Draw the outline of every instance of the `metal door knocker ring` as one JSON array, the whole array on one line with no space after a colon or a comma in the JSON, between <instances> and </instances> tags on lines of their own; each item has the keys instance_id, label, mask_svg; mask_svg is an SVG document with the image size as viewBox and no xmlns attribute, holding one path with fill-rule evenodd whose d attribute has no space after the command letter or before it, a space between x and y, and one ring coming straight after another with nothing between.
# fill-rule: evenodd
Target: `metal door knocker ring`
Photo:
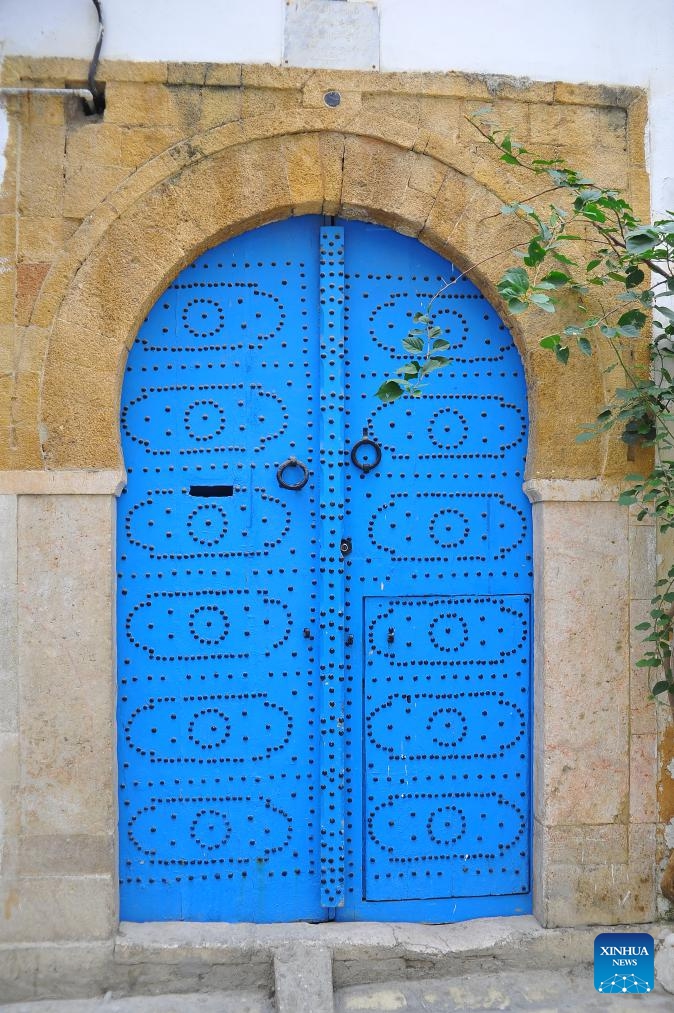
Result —
<instances>
[{"instance_id":1,"label":"metal door knocker ring","mask_svg":"<svg viewBox=\"0 0 674 1013\"><path fill-rule=\"evenodd\" d=\"M277 469L276 475L279 486L284 489L294 491L300 490L306 485L309 475L309 471L306 465L293 456L291 456L279 465ZM283 475L286 469L292 467L299 468L303 474L297 483L289 483L284 480Z\"/></svg>"},{"instance_id":2,"label":"metal door knocker ring","mask_svg":"<svg viewBox=\"0 0 674 1013\"><path fill-rule=\"evenodd\" d=\"M351 459L354 465L366 474L378 466L382 457L382 452L381 447L376 441L365 435L361 439L354 444L351 451ZM358 451L365 446L373 449L375 457L373 462L359 460L358 455Z\"/></svg>"}]
</instances>

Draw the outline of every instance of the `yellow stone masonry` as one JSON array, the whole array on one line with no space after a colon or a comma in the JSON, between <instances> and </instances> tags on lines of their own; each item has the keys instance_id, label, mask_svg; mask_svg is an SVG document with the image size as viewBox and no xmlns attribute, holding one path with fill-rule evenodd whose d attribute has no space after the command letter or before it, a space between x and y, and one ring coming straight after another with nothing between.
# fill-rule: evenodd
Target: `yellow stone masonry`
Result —
<instances>
[{"instance_id":1,"label":"yellow stone masonry","mask_svg":"<svg viewBox=\"0 0 674 1013\"><path fill-rule=\"evenodd\" d=\"M492 256L526 237L521 224L497 215L502 201L527 196L527 181L504 165L464 117L481 105L491 104L495 118L540 151L563 156L606 183L627 188L640 213L648 212L648 180L644 166L645 98L638 90L522 82L457 74L409 74L310 71L263 66L105 62L100 66L107 104L104 118L84 116L78 99L44 96L8 98L11 123L7 173L0 199L0 251L7 269L0 275L2 393L0 465L9 469L114 467L120 465L117 408L125 354L148 307L181 268L207 247L244 229L291 214L326 212L376 220L414 236L466 269L510 324L526 365L533 421L528 474L549 477L620 477L626 467L624 449L574 443L576 428L605 397L600 359L561 371L537 344L549 321L534 316L509 321L494 286L508 258ZM77 60L8 58L2 67L3 83L44 86L83 83L87 66ZM328 109L323 98L327 90L340 91L340 106Z\"/></svg>"}]
</instances>

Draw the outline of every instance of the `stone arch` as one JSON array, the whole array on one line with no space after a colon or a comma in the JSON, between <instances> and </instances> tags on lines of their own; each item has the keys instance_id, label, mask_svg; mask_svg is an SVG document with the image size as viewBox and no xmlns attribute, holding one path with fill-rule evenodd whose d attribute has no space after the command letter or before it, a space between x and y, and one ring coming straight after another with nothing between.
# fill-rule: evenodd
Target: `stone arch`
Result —
<instances>
[{"instance_id":1,"label":"stone arch","mask_svg":"<svg viewBox=\"0 0 674 1013\"><path fill-rule=\"evenodd\" d=\"M291 215L322 213L369 219L414 236L467 271L510 326L521 353L527 377L532 421L528 476L564 476L571 453L575 472L593 476L602 472L603 450L596 442L579 450L572 444L577 425L602 398L601 365L594 360L589 368L560 372L538 346L544 323L533 314L509 320L495 286L506 260L493 254L526 240L522 225L497 213L502 202L517 194L507 170L479 155L472 167L466 154L440 158L413 149L391 122L369 130L368 135L305 128L278 134L271 121L257 124L257 137L242 142L240 124L225 126L178 145L151 161L109 196L77 233L71 250L52 269L34 309L33 323L43 327L52 319L41 389L40 423L44 460L49 469L106 469L122 467L118 421L119 399L126 354L148 309L179 271L204 250L250 228Z\"/></svg>"}]
</instances>

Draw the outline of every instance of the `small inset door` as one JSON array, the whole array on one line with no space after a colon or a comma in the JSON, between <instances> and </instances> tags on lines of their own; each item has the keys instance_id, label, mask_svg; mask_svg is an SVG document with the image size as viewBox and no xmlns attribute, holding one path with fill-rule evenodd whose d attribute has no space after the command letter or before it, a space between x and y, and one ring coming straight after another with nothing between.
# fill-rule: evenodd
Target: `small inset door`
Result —
<instances>
[{"instance_id":1,"label":"small inset door","mask_svg":"<svg viewBox=\"0 0 674 1013\"><path fill-rule=\"evenodd\" d=\"M211 250L182 272L152 309L129 356L122 398L122 439L129 480L117 511L121 917L133 920L165 919L259 921L343 919L448 920L529 911L529 710L531 547L529 507L521 489L527 429L525 384L520 359L502 322L471 283L462 278L435 302L435 317L451 347L425 398L383 406L373 395L382 378L405 359L400 344L415 314L458 271L417 242L380 227L352 221L330 225L310 216L260 228Z\"/></svg>"}]
</instances>

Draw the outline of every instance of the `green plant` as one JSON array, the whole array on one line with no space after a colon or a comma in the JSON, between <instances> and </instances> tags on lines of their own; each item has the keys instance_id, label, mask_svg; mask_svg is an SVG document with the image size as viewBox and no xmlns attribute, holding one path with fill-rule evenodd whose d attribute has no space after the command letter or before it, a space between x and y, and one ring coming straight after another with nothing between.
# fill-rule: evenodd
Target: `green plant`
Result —
<instances>
[{"instance_id":1,"label":"green plant","mask_svg":"<svg viewBox=\"0 0 674 1013\"><path fill-rule=\"evenodd\" d=\"M441 353L449 349L450 343L441 337L442 329L433 323L432 313L433 303L455 282L445 282L429 301L423 312L415 312L413 319L413 326L402 341L402 348L411 355L410 361L396 370L397 378L384 381L375 394L384 402L391 402L404 395L420 397L425 386L424 378L434 371L449 363L450 359Z\"/></svg>"},{"instance_id":2,"label":"green plant","mask_svg":"<svg viewBox=\"0 0 674 1013\"><path fill-rule=\"evenodd\" d=\"M613 361L609 369L620 367L626 380L593 422L583 426L576 439L583 441L614 432L628 445L628 458L639 445L654 448L654 465L648 474L627 476L630 484L619 499L625 505L636 504L639 519L651 512L661 533L674 527L674 310L669 304L674 293L674 212L652 223L642 223L620 192L600 186L559 159L539 158L513 139L511 133L488 126L483 109L468 119L498 152L499 160L544 183L529 198L502 206L502 215L514 215L529 225L530 237L512 250L519 262L505 269L497 288L513 315L536 309L552 316L562 303L577 316L573 323L543 337L540 343L565 366L573 353L591 357L600 342L609 345ZM415 326L401 342L412 359L381 385L376 394L384 402L422 394L426 376L449 361L439 353L449 348L432 319L432 304L454 281L442 287L423 312L415 315ZM645 653L637 665L662 671L652 688L653 695L666 694L674 711L674 678L672 652L674 625L674 565L656 584L649 620L636 627L645 633ZM650 361L643 368L633 364L629 344L650 335Z\"/></svg>"}]
</instances>

